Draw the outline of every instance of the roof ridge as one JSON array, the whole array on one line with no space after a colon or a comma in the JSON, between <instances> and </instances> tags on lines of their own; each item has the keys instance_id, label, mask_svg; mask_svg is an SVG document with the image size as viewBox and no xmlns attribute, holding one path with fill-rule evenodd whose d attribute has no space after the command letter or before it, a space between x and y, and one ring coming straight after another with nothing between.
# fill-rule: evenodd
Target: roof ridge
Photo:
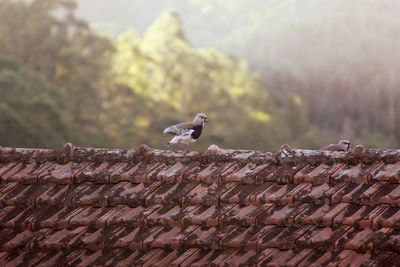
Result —
<instances>
[{"instance_id":1,"label":"roof ridge","mask_svg":"<svg viewBox=\"0 0 400 267\"><path fill-rule=\"evenodd\" d=\"M251 163L272 162L278 164L292 164L306 161L312 164L326 163L347 162L353 164L357 164L361 162L367 163L381 161L388 163L394 163L400 161L400 149L366 149L361 145L356 146L354 150L350 152L343 152L320 150L294 149L287 145L282 145L279 151L242 150L238 149L223 149L214 144L202 153L195 151L185 153L177 151L151 148L143 144L136 149L93 148L83 147L77 147L70 143L66 143L62 150L52 149L24 148L0 147L0 162L8 162L16 160L25 161L52 161L65 162L70 161L79 162L88 160L93 161L103 162L107 161L112 162L122 161L127 162L162 162L172 164L179 162L188 162L197 161L206 163L215 162L234 162Z\"/></svg>"}]
</instances>

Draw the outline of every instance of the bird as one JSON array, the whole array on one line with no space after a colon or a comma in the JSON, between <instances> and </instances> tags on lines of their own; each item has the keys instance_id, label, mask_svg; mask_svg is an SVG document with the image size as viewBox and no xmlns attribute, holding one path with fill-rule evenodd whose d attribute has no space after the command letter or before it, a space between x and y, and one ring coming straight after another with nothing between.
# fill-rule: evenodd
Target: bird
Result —
<instances>
[{"instance_id":1,"label":"bird","mask_svg":"<svg viewBox=\"0 0 400 267\"><path fill-rule=\"evenodd\" d=\"M173 144L184 143L183 151L185 151L186 146L191 142L195 142L201 135L204 125L204 123L208 121L206 114L202 113L198 113L195 118L192 122L185 122L170 126L164 129L163 134L166 135L175 135L167 144L167 146Z\"/></svg>"},{"instance_id":2,"label":"bird","mask_svg":"<svg viewBox=\"0 0 400 267\"><path fill-rule=\"evenodd\" d=\"M339 151L342 151L347 152L351 146L351 144L349 140L340 140L338 144L331 144L325 147L321 148L321 150Z\"/></svg>"}]
</instances>

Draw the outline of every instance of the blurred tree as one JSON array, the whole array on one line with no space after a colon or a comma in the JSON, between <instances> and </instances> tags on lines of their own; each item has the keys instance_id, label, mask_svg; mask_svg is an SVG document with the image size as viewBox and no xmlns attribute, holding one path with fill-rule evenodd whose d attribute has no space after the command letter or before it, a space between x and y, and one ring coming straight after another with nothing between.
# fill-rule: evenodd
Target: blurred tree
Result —
<instances>
[{"instance_id":1,"label":"blurred tree","mask_svg":"<svg viewBox=\"0 0 400 267\"><path fill-rule=\"evenodd\" d=\"M287 108L293 105L293 101L283 101L281 109L274 99L270 97L257 76L250 72L246 63L231 56L212 49L194 49L185 38L180 20L176 13L168 11L163 13L145 33L142 40L134 31L129 31L118 38L110 77L114 77L119 84L109 96L108 110L104 117L110 133L118 140L127 140L128 135L135 135L137 140L128 139L135 144L140 140L156 146L163 146L167 141L160 133L165 126L184 120L191 120L197 112L206 112L212 122L207 127L206 133L200 142L200 147L204 148L213 143L228 147L267 148L277 148L284 138L302 140L302 135L296 130L301 128L309 137L311 132L306 130L305 108L299 103L293 113L293 118L288 117ZM293 128L298 127L284 134L281 131ZM297 103L301 101L297 94ZM120 132L119 129L128 129Z\"/></svg>"},{"instance_id":2,"label":"blurred tree","mask_svg":"<svg viewBox=\"0 0 400 267\"><path fill-rule=\"evenodd\" d=\"M306 17L310 8L320 5L312 1L266 1L253 6L254 2L238 0L214 1L194 1L206 4L206 13L246 14L246 19L227 20L242 26L233 28L232 48L238 53L245 52L251 67L244 61L216 49L195 49L187 40L178 14L167 10L152 24L142 36L131 30L121 35L115 43L93 32L85 22L75 17L75 2L71 0L43 0L17 1L0 1L0 114L0 145L58 147L68 141L87 146L110 146L133 147L143 143L162 148L168 140L160 134L165 126L184 120L192 120L197 112L205 112L211 121L195 148L203 149L212 143L225 147L261 149L277 149L283 143L305 148L318 147L345 137L374 146L394 146L400 139L400 119L397 115L400 110L398 85L400 81L395 72L400 53L391 56L381 53L382 49L395 51L399 43L395 37L387 41L387 34L397 35L399 21L393 17L383 17L379 12L383 7L376 3L366 8L351 0L349 6L362 8L371 18L358 13L353 16L346 5L329 2L332 8ZM366 51L363 59L352 55L361 48ZM257 75L252 69L260 70L262 76ZM362 41L355 40L352 35L357 35ZM372 25L374 30L360 25Z\"/></svg>"},{"instance_id":3,"label":"blurred tree","mask_svg":"<svg viewBox=\"0 0 400 267\"><path fill-rule=\"evenodd\" d=\"M341 1L316 1L312 0L296 1L282 1L268 0L264 1L246 0L190 0L203 8L204 15L225 30L224 35L214 38L210 37L207 41L212 45L231 51L237 56L247 59L252 69L260 73L262 78L267 84L267 91L287 95L296 92L308 108L307 120L314 125L321 136L328 132L327 138L337 138L347 132L346 138L358 140L363 143L383 147L391 147L400 145L400 105L396 104L400 101L400 79L395 70L400 67L400 22L399 17L400 5L399 1L387 0L380 1L368 0L361 2L357 0ZM375 136L383 136L378 143ZM319 144L327 141L321 137ZM206 34L199 32L199 39ZM376 140L370 143L370 137ZM314 145L306 141L305 145Z\"/></svg>"},{"instance_id":4,"label":"blurred tree","mask_svg":"<svg viewBox=\"0 0 400 267\"><path fill-rule=\"evenodd\" d=\"M90 141L91 136L80 129L77 124L72 121L68 115L58 108L58 102L62 102L62 96L58 88L45 81L42 76L24 67L20 61L7 57L0 57L0 144L12 146L59 147L68 142L74 142L80 144Z\"/></svg>"},{"instance_id":5,"label":"blurred tree","mask_svg":"<svg viewBox=\"0 0 400 267\"><path fill-rule=\"evenodd\" d=\"M74 1L66 0L35 0L31 1L0 1L0 57L8 56L12 60L3 60L2 82L2 89L9 92L9 97L0 100L4 107L14 111L13 116L31 130L25 131L28 137L23 141L9 129L8 136L14 140L13 144L20 140L21 144L28 145L54 146L71 138L81 145L86 140L90 140L94 144L104 143L105 137L98 122L98 116L102 100L101 96L104 84L103 75L107 69L112 49L110 41L95 34L91 31L86 23L75 18L73 14L75 7ZM33 125L35 122L42 126L48 123L48 133L40 135L35 129L41 129L38 125ZM18 113L10 103L17 102L20 107ZM73 121L73 127L66 127ZM11 65L16 68L10 70ZM30 84L34 80L36 85ZM80 138L85 134L87 138Z\"/></svg>"},{"instance_id":6,"label":"blurred tree","mask_svg":"<svg viewBox=\"0 0 400 267\"><path fill-rule=\"evenodd\" d=\"M73 13L76 7L75 2L71 0L35 0L31 1L4 1L0 2L0 55L11 55L17 60L23 63L24 67L41 76L46 82L59 89L58 93L64 96L55 103L60 113L68 113L73 121L84 131L90 132L90 135L99 136L98 112L102 101L101 94L104 89L104 80L102 76L108 68L109 58L112 52L112 45L109 40L101 37L91 31L86 23L76 18ZM38 89L37 94L42 90Z\"/></svg>"}]
</instances>

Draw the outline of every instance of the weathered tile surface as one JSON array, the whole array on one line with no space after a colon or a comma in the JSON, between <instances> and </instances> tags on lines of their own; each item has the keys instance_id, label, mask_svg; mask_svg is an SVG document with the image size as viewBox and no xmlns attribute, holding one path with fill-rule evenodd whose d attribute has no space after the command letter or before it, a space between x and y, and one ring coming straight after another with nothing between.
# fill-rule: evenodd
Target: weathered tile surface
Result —
<instances>
[{"instance_id":1,"label":"weathered tile surface","mask_svg":"<svg viewBox=\"0 0 400 267\"><path fill-rule=\"evenodd\" d=\"M142 146L135 150L80 148L68 144L61 150L0 148L0 266L63 266L67 265L82 266L128 266L137 265L150 266L259 265L266 266L395 266L400 260L400 150L365 150L360 153L346 153L305 150L291 150L286 147L274 153L268 152L221 149L214 145L202 154L195 152L184 154L172 151L157 150Z\"/></svg>"}]
</instances>

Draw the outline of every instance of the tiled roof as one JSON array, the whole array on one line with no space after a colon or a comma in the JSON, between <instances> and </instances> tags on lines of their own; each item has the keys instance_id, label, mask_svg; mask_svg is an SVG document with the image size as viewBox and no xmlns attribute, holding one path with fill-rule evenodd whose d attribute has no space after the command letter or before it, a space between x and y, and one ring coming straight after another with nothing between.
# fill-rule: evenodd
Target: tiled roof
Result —
<instances>
[{"instance_id":1,"label":"tiled roof","mask_svg":"<svg viewBox=\"0 0 400 267\"><path fill-rule=\"evenodd\" d=\"M0 265L20 266L99 265L114 266L151 265L167 266L245 264L269 264L273 266L388 266L397 265L400 261L400 150L367 150L358 145L352 153L289 149L286 145L276 152L268 152L219 149L215 144L203 153L193 152L182 154L177 152L152 149L142 146L135 150L79 148L69 144L60 150L0 148Z\"/></svg>"}]
</instances>

